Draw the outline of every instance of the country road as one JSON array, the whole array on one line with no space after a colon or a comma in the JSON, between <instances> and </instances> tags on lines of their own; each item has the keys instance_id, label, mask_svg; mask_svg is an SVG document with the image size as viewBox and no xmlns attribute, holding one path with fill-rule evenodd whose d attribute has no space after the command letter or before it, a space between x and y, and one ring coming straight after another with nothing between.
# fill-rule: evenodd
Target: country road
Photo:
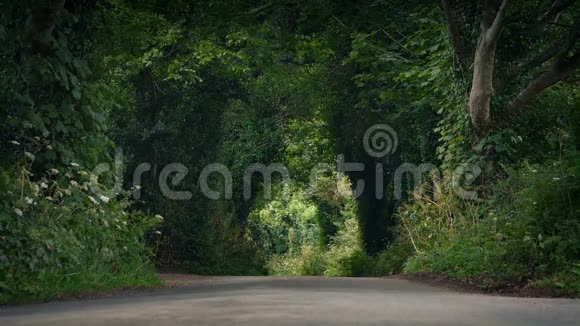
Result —
<instances>
[{"instance_id":1,"label":"country road","mask_svg":"<svg viewBox=\"0 0 580 326\"><path fill-rule=\"evenodd\" d=\"M184 277L179 286L104 298L25 305L0 307L0 325L227 325L432 325L580 325L580 300L566 299L542 299L502 297L460 293L403 280L370 278L266 277Z\"/></svg>"}]
</instances>

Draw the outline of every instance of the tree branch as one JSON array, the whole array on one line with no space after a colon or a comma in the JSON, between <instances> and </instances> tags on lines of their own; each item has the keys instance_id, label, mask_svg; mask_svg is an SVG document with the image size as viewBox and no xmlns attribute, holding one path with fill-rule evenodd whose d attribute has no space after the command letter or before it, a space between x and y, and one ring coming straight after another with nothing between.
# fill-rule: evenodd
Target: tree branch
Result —
<instances>
[{"instance_id":1,"label":"tree branch","mask_svg":"<svg viewBox=\"0 0 580 326\"><path fill-rule=\"evenodd\" d=\"M496 42L500 34L504 24L506 12L509 4L511 0L503 0L501 5L494 19L492 24L489 28L487 39L491 42Z\"/></svg>"},{"instance_id":2,"label":"tree branch","mask_svg":"<svg viewBox=\"0 0 580 326\"><path fill-rule=\"evenodd\" d=\"M577 1L578 0L556 0L552 5L549 11L544 14L540 20L541 23L545 23L552 22L560 15L560 13L569 7Z\"/></svg>"},{"instance_id":3,"label":"tree branch","mask_svg":"<svg viewBox=\"0 0 580 326\"><path fill-rule=\"evenodd\" d=\"M566 32L550 46L546 48L528 61L517 65L513 65L508 68L506 80L508 81L514 78L520 74L534 67L540 66L551 59L565 55L571 50L578 36L578 29L580 29L580 16L575 18L574 23L569 27L567 32Z\"/></svg>"},{"instance_id":4,"label":"tree branch","mask_svg":"<svg viewBox=\"0 0 580 326\"><path fill-rule=\"evenodd\" d=\"M496 0L485 0L483 6L482 20L481 23L483 28L481 29L487 30L491 27L496 17L497 13Z\"/></svg>"},{"instance_id":5,"label":"tree branch","mask_svg":"<svg viewBox=\"0 0 580 326\"><path fill-rule=\"evenodd\" d=\"M463 70L468 70L467 55L467 50L464 39L458 26L455 14L452 9L449 0L441 0L440 3L441 7L443 10L449 35L451 39L454 51L455 56L459 64Z\"/></svg>"},{"instance_id":6,"label":"tree branch","mask_svg":"<svg viewBox=\"0 0 580 326\"><path fill-rule=\"evenodd\" d=\"M511 116L518 114L531 100L533 98L551 86L571 76L580 66L580 51L568 59L561 59L556 61L549 70L545 72L537 78L531 81L524 90L517 95L513 100L509 102L507 109L508 114Z\"/></svg>"},{"instance_id":7,"label":"tree branch","mask_svg":"<svg viewBox=\"0 0 580 326\"><path fill-rule=\"evenodd\" d=\"M271 9L272 8L282 4L282 1L273 1L271 2L266 4L259 7L253 9L246 13L248 15L258 15L262 13Z\"/></svg>"},{"instance_id":8,"label":"tree branch","mask_svg":"<svg viewBox=\"0 0 580 326\"><path fill-rule=\"evenodd\" d=\"M568 39L566 36L563 36L555 42L549 47L545 49L537 55L530 60L526 62L522 63L518 65L513 68L509 69L507 76L507 80L510 80L531 68L536 67L541 65L560 54L567 43Z\"/></svg>"},{"instance_id":9,"label":"tree branch","mask_svg":"<svg viewBox=\"0 0 580 326\"><path fill-rule=\"evenodd\" d=\"M545 12L536 23L532 25L527 28L527 34L534 35L543 32L549 24L555 23L562 12L576 2L578 0L555 0L550 7L550 9Z\"/></svg>"}]
</instances>

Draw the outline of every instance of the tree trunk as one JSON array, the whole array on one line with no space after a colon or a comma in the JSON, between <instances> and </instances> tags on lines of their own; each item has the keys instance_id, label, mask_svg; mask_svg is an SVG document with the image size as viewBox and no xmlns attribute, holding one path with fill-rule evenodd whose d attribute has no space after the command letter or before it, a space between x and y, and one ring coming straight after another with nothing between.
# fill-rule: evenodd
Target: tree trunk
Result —
<instances>
[{"instance_id":1,"label":"tree trunk","mask_svg":"<svg viewBox=\"0 0 580 326\"><path fill-rule=\"evenodd\" d=\"M509 0L503 0L499 9L496 9L496 1L486 0L481 25L481 30L476 49L473 67L473 77L472 86L469 98L469 106L471 122L477 138L480 139L488 135L492 127L491 110L491 100L494 93L493 83L495 56L498 40L503 28L504 17Z\"/></svg>"},{"instance_id":2,"label":"tree trunk","mask_svg":"<svg viewBox=\"0 0 580 326\"><path fill-rule=\"evenodd\" d=\"M493 75L495 55L495 44L489 44L485 32L483 32L479 39L475 55L473 67L473 77L472 86L469 98L469 107L471 122L478 139L485 137L490 131L492 126L491 115L491 99L494 93L493 84Z\"/></svg>"}]
</instances>

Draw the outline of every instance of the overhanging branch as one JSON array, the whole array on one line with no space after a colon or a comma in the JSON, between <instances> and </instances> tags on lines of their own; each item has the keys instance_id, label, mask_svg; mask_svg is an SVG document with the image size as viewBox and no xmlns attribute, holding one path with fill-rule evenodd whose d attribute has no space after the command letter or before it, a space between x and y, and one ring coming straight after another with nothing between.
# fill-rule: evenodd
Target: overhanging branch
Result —
<instances>
[{"instance_id":1,"label":"overhanging branch","mask_svg":"<svg viewBox=\"0 0 580 326\"><path fill-rule=\"evenodd\" d=\"M507 109L508 114L511 116L517 115L534 97L553 85L571 76L580 66L580 51L569 58L560 60L553 64L551 68L535 79L530 82L525 89L520 92L513 100L509 102Z\"/></svg>"},{"instance_id":2,"label":"overhanging branch","mask_svg":"<svg viewBox=\"0 0 580 326\"><path fill-rule=\"evenodd\" d=\"M580 16L578 16L572 25L568 27L568 31L566 32L551 45L540 52L529 60L518 65L513 65L508 68L506 79L504 80L508 81L516 77L522 73L532 68L540 66L549 61L555 58L562 58L567 55L574 45L579 35L578 31L580 28Z\"/></svg>"},{"instance_id":3,"label":"overhanging branch","mask_svg":"<svg viewBox=\"0 0 580 326\"><path fill-rule=\"evenodd\" d=\"M566 9L576 2L578 0L555 0L551 7L540 19L537 25L532 28L537 32L544 30L547 25L556 21L561 13Z\"/></svg>"}]
</instances>

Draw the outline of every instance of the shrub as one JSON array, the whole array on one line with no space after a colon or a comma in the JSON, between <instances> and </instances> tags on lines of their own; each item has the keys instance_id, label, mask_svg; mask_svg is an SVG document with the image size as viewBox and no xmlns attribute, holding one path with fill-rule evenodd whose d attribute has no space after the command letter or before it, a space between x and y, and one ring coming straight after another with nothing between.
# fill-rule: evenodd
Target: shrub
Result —
<instances>
[{"instance_id":1,"label":"shrub","mask_svg":"<svg viewBox=\"0 0 580 326\"><path fill-rule=\"evenodd\" d=\"M306 245L301 248L301 252L298 254L290 254L274 255L268 263L268 270L270 275L282 275L301 276L306 275L310 276L321 275L324 273L325 263L325 257L323 252L312 246Z\"/></svg>"},{"instance_id":2,"label":"shrub","mask_svg":"<svg viewBox=\"0 0 580 326\"><path fill-rule=\"evenodd\" d=\"M364 275L377 277L393 275L401 273L408 259L414 252L412 245L408 242L402 241L397 241L386 249L374 256L368 257L364 270Z\"/></svg>"},{"instance_id":3,"label":"shrub","mask_svg":"<svg viewBox=\"0 0 580 326\"><path fill-rule=\"evenodd\" d=\"M350 188L350 182L346 176L338 173L333 173L326 176L321 176L307 189L298 185L293 186L290 193L285 196L280 194L280 188L275 192L279 194L276 199L259 203L249 216L246 237L258 247L258 254L266 258L266 267L271 275L307 275L352 276L362 274L366 257L362 236L362 231L359 225L356 202Z\"/></svg>"},{"instance_id":4,"label":"shrub","mask_svg":"<svg viewBox=\"0 0 580 326\"><path fill-rule=\"evenodd\" d=\"M344 226L340 229L330 245L327 253L326 266L324 273L325 276L356 276L361 275L367 258L364 246L359 223L356 218L350 218L345 221Z\"/></svg>"},{"instance_id":5,"label":"shrub","mask_svg":"<svg viewBox=\"0 0 580 326\"><path fill-rule=\"evenodd\" d=\"M149 252L144 244L144 236L159 222L159 218L150 218L138 213L126 213L128 204L126 200L115 200L102 196L90 195L88 174L79 168L72 168L66 171L50 170L45 177L34 180L26 169L1 171L0 190L4 195L0 211L0 262L0 302L19 300L43 300L60 295L107 289L124 286L140 286L158 284L153 267L148 260Z\"/></svg>"},{"instance_id":6,"label":"shrub","mask_svg":"<svg viewBox=\"0 0 580 326\"><path fill-rule=\"evenodd\" d=\"M434 199L420 194L400 211L401 233L414 247L416 254L408 260L404 271L411 273L426 271L445 274L451 277L465 281L480 280L494 282L531 283L535 286L547 286L566 293L578 293L578 264L580 260L580 243L578 239L580 232L580 203L572 198L580 198L578 153L572 153L563 159L541 165L525 165L518 169L509 171L507 179L492 186L493 195L488 199L477 202L466 202L444 195Z\"/></svg>"}]
</instances>

